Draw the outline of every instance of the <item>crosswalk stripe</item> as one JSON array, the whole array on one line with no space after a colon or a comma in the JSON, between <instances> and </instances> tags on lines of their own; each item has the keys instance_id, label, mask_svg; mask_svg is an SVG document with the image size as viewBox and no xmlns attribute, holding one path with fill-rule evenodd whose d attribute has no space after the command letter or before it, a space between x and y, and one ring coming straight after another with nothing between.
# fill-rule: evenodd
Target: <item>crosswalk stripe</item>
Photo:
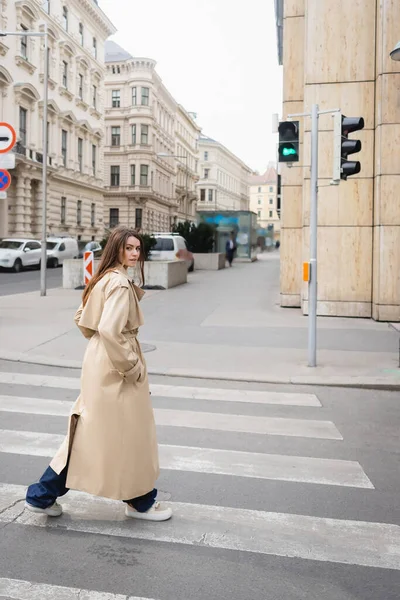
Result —
<instances>
[{"instance_id":1,"label":"crosswalk stripe","mask_svg":"<svg viewBox=\"0 0 400 600\"><path fill-rule=\"evenodd\" d=\"M206 388L152 384L151 389L154 396L173 398L187 398L192 399L265 404L310 407L321 407L321 403L314 394L304 393L261 391L215 388ZM20 373L0 373L0 383L47 387L80 390L80 379L76 378Z\"/></svg>"},{"instance_id":2,"label":"crosswalk stripe","mask_svg":"<svg viewBox=\"0 0 400 600\"><path fill-rule=\"evenodd\" d=\"M173 517L169 522L157 523L133 522L125 517L122 503L96 498L77 492L72 492L61 500L65 510L69 512L68 518L50 519L23 510L23 500L26 489L22 486L12 486L19 489L11 507L0 514L0 521L7 523L13 522L21 525L51 528L90 534L216 548L319 561L400 570L400 529L398 525L280 513L276 513L216 506L182 503L169 503L173 510ZM0 506L3 490L8 487L0 484Z\"/></svg>"},{"instance_id":3,"label":"crosswalk stripe","mask_svg":"<svg viewBox=\"0 0 400 600\"><path fill-rule=\"evenodd\" d=\"M368 489L375 489L358 462L342 460L268 454L194 447L167 445L159 445L160 465L162 469L266 479L361 488ZM0 452L36 456L52 457L64 438L63 435L9 430L0 430Z\"/></svg>"},{"instance_id":4,"label":"crosswalk stripe","mask_svg":"<svg viewBox=\"0 0 400 600\"><path fill-rule=\"evenodd\" d=\"M4 578L0 578L0 597L6 595L13 600L109 600L152 600L147 598L133 596L94 591L48 584L44 584L28 581Z\"/></svg>"},{"instance_id":5,"label":"crosswalk stripe","mask_svg":"<svg viewBox=\"0 0 400 600\"><path fill-rule=\"evenodd\" d=\"M156 425L215 430L229 432L253 433L257 434L291 436L335 440L343 440L342 436L333 423L329 421L284 418L200 412L168 409L154 409ZM15 396L0 396L0 411L34 414L42 414L54 416L68 415L72 405L70 402L32 398L26 398Z\"/></svg>"}]
</instances>

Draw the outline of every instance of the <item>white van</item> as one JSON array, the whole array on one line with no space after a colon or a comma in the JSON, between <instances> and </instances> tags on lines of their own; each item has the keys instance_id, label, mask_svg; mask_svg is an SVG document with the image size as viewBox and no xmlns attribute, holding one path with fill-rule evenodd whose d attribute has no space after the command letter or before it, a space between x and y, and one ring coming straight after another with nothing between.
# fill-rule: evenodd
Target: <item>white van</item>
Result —
<instances>
[{"instance_id":1,"label":"white van","mask_svg":"<svg viewBox=\"0 0 400 600\"><path fill-rule=\"evenodd\" d=\"M47 238L47 262L49 267L55 268L63 264L64 260L78 258L79 254L78 244L77 240L71 237L60 237L52 236Z\"/></svg>"},{"instance_id":2,"label":"white van","mask_svg":"<svg viewBox=\"0 0 400 600\"><path fill-rule=\"evenodd\" d=\"M152 235L156 238L157 243L151 251L150 256L150 260L158 260L171 261L180 259L186 261L188 267L188 271L191 272L194 270L194 258L192 253L188 250L186 240L180 235L172 233L155 233Z\"/></svg>"}]
</instances>

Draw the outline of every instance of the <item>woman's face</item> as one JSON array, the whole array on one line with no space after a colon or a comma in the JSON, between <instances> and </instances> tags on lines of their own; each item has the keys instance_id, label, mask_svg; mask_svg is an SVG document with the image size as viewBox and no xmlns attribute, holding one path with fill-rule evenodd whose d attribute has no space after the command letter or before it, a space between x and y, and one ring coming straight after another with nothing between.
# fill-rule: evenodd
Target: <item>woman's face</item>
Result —
<instances>
[{"instance_id":1,"label":"woman's face","mask_svg":"<svg viewBox=\"0 0 400 600\"><path fill-rule=\"evenodd\" d=\"M135 267L139 259L141 252L141 245L139 240L135 236L130 236L127 240L124 247L123 251L123 255L122 264L127 267Z\"/></svg>"}]
</instances>

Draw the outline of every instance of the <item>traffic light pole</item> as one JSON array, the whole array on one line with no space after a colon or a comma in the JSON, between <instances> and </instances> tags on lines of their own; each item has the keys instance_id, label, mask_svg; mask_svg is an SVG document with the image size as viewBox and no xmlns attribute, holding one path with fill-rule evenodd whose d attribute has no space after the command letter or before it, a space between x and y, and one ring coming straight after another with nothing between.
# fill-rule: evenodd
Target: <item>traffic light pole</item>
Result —
<instances>
[{"instance_id":1,"label":"traffic light pole","mask_svg":"<svg viewBox=\"0 0 400 600\"><path fill-rule=\"evenodd\" d=\"M339 109L324 110L320 111L318 104L313 104L311 113L291 114L287 118L302 117L311 117L311 184L310 207L310 251L308 287L308 367L317 367L317 242L318 220L318 162L319 140L319 115L335 113L339 111Z\"/></svg>"}]
</instances>

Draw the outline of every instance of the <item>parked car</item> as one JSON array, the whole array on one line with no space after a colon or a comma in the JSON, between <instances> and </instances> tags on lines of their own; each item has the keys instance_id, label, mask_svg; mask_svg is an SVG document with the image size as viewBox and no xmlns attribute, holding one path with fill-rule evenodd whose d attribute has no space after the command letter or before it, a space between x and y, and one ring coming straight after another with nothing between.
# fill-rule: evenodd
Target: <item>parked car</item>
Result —
<instances>
[{"instance_id":1,"label":"parked car","mask_svg":"<svg viewBox=\"0 0 400 600\"><path fill-rule=\"evenodd\" d=\"M17 273L21 271L23 268L35 266L39 268L41 260L41 243L36 240L20 238L5 238L0 243L0 267L13 270Z\"/></svg>"},{"instance_id":2,"label":"parked car","mask_svg":"<svg viewBox=\"0 0 400 600\"><path fill-rule=\"evenodd\" d=\"M79 246L79 258L83 258L84 252L88 251L92 251L94 254L94 258L100 258L102 253L103 249L100 243L98 242L92 241L87 243L83 242L78 242Z\"/></svg>"},{"instance_id":3,"label":"parked car","mask_svg":"<svg viewBox=\"0 0 400 600\"><path fill-rule=\"evenodd\" d=\"M150 260L185 260L187 264L189 273L194 270L194 258L192 253L188 250L186 241L182 236L171 233L156 233L152 235L157 239L157 243L151 251Z\"/></svg>"},{"instance_id":4,"label":"parked car","mask_svg":"<svg viewBox=\"0 0 400 600\"><path fill-rule=\"evenodd\" d=\"M72 237L61 237L51 236L47 238L47 262L48 266L55 268L63 264L64 260L78 258L79 254L78 244L77 240Z\"/></svg>"}]
</instances>

